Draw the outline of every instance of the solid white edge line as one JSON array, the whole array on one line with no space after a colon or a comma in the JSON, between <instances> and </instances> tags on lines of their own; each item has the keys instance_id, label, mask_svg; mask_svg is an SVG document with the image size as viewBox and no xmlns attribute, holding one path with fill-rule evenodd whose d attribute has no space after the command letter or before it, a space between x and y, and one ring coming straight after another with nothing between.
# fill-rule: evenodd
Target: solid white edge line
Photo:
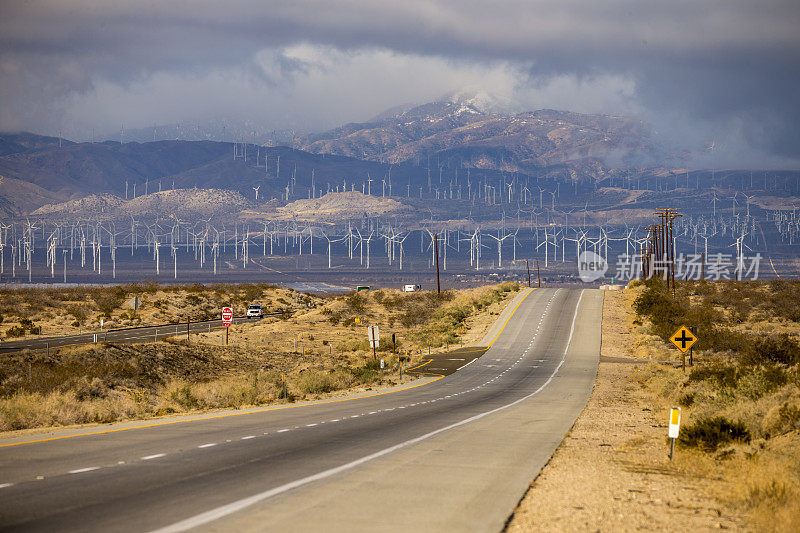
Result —
<instances>
[{"instance_id":1,"label":"solid white edge line","mask_svg":"<svg viewBox=\"0 0 800 533\"><path fill-rule=\"evenodd\" d=\"M470 423L519 404L536 395L549 385L564 363L572 340L576 319L584 292L582 289L575 311L567 344L560 363L546 381L540 387L530 394L503 406L476 415L382 450L345 464L280 486L222 506L175 523L152 531L151 533L170 533L186 531L220 519L264 500L310 483L321 480L351 469L373 460L418 443L444 432Z\"/></svg>"}]
</instances>

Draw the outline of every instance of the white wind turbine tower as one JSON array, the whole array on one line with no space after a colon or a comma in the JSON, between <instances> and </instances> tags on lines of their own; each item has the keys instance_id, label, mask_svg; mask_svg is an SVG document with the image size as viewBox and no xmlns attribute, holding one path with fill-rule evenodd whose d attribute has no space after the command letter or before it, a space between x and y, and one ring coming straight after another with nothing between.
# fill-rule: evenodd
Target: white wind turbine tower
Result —
<instances>
[{"instance_id":1,"label":"white wind turbine tower","mask_svg":"<svg viewBox=\"0 0 800 533\"><path fill-rule=\"evenodd\" d=\"M173 259L173 275L174 279L177 279L177 249L175 235L176 229L178 233L178 241L180 238L180 230L177 221L176 222L171 229L170 236L170 252ZM201 260L201 269L202 267L202 258Z\"/></svg>"},{"instance_id":2,"label":"white wind turbine tower","mask_svg":"<svg viewBox=\"0 0 800 533\"><path fill-rule=\"evenodd\" d=\"M150 236L153 248L153 257L155 264L156 275L158 276L160 273L160 264L159 247L159 243L158 236L154 228L156 228L156 224L153 227L147 226Z\"/></svg>"},{"instance_id":3,"label":"white wind turbine tower","mask_svg":"<svg viewBox=\"0 0 800 533\"><path fill-rule=\"evenodd\" d=\"M744 248L751 249L743 242L746 236L746 233L742 233L736 240L734 244L733 244L728 247L735 247L737 256L737 265L735 270L738 282L742 280L744 268Z\"/></svg>"},{"instance_id":4,"label":"white wind turbine tower","mask_svg":"<svg viewBox=\"0 0 800 533\"><path fill-rule=\"evenodd\" d=\"M366 238L361 238L361 242L366 243L366 269L370 269L370 243L372 238L374 234L374 230L371 230L369 234Z\"/></svg>"},{"instance_id":5,"label":"white wind turbine tower","mask_svg":"<svg viewBox=\"0 0 800 533\"><path fill-rule=\"evenodd\" d=\"M549 236L547 231L547 227L544 228L545 237L536 248L538 250L539 247L544 246L545 248L545 267L547 267L549 262L549 258L548 249L550 243L549 240ZM553 234L554 257L557 252L556 236Z\"/></svg>"},{"instance_id":6,"label":"white wind turbine tower","mask_svg":"<svg viewBox=\"0 0 800 533\"><path fill-rule=\"evenodd\" d=\"M339 239L333 239L326 234L323 230L319 231L326 240L328 244L327 248L328 260L328 268L331 269L332 267L332 243L337 242L341 242L346 239L344 237Z\"/></svg>"},{"instance_id":7,"label":"white wind turbine tower","mask_svg":"<svg viewBox=\"0 0 800 533\"><path fill-rule=\"evenodd\" d=\"M493 239L497 242L498 256L498 268L502 268L502 242L506 239L517 234L508 233L501 237L501 233L502 232L498 231L498 236L490 235L492 234L487 234L487 236Z\"/></svg>"},{"instance_id":8,"label":"white wind turbine tower","mask_svg":"<svg viewBox=\"0 0 800 533\"><path fill-rule=\"evenodd\" d=\"M47 241L47 265L50 266L51 272L51 278L54 278L54 270L56 259L56 230L54 230L48 238Z\"/></svg>"},{"instance_id":9,"label":"white wind turbine tower","mask_svg":"<svg viewBox=\"0 0 800 533\"><path fill-rule=\"evenodd\" d=\"M247 264L249 260L249 230L250 229L246 230L243 225L242 232L243 230L242 241L242 253L243 269L246 269ZM302 243L301 248L302 250Z\"/></svg>"},{"instance_id":10,"label":"white wind turbine tower","mask_svg":"<svg viewBox=\"0 0 800 533\"><path fill-rule=\"evenodd\" d=\"M117 247L116 240L117 234L115 226L112 221L112 231L110 234L110 249L112 264L112 278L116 280L116 251Z\"/></svg>"},{"instance_id":11,"label":"white wind turbine tower","mask_svg":"<svg viewBox=\"0 0 800 533\"><path fill-rule=\"evenodd\" d=\"M216 277L217 271L217 260L219 248L219 232L215 229L216 235L215 233L215 238L211 250L213 258L213 272Z\"/></svg>"}]
</instances>

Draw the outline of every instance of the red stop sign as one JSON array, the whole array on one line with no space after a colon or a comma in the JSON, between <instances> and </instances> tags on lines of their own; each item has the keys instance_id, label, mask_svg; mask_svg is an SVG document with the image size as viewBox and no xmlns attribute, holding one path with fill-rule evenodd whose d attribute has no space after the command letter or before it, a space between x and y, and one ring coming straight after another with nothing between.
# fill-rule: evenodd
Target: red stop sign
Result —
<instances>
[{"instance_id":1,"label":"red stop sign","mask_svg":"<svg viewBox=\"0 0 800 533\"><path fill-rule=\"evenodd\" d=\"M233 316L233 310L229 307L224 307L222 310L222 319L224 327L228 327L232 324Z\"/></svg>"}]
</instances>

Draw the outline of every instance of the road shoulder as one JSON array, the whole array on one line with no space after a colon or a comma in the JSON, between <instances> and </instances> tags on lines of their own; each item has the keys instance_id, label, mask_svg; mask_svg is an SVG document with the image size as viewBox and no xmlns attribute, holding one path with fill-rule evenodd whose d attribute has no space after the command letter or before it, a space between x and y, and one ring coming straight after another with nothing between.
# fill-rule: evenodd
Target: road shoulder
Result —
<instances>
[{"instance_id":1,"label":"road shoulder","mask_svg":"<svg viewBox=\"0 0 800 533\"><path fill-rule=\"evenodd\" d=\"M687 474L670 463L667 457L665 414L652 411L645 393L635 379L635 373L640 364L632 356L631 319L628 314L627 291L608 291L604 302L601 359L594 388L587 405L547 465L535 479L507 524L507 531L622 530L700 530L741 527L741 519L711 496L713 480Z\"/></svg>"}]
</instances>

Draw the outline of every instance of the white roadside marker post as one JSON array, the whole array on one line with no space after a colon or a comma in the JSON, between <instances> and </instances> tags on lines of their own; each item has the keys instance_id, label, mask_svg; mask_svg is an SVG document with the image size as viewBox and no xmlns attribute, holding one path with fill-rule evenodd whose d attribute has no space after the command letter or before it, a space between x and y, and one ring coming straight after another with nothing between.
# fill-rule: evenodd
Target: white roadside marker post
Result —
<instances>
[{"instance_id":1,"label":"white roadside marker post","mask_svg":"<svg viewBox=\"0 0 800 533\"><path fill-rule=\"evenodd\" d=\"M384 359L381 359L380 362L381 380L383 380L383 376L384 372L385 363Z\"/></svg>"},{"instance_id":2,"label":"white roadside marker post","mask_svg":"<svg viewBox=\"0 0 800 533\"><path fill-rule=\"evenodd\" d=\"M668 436L670 439L670 452L669 457L671 462L673 459L675 442L678 437L681 417L681 407L672 407L670 413L670 418L669 423Z\"/></svg>"}]
</instances>

